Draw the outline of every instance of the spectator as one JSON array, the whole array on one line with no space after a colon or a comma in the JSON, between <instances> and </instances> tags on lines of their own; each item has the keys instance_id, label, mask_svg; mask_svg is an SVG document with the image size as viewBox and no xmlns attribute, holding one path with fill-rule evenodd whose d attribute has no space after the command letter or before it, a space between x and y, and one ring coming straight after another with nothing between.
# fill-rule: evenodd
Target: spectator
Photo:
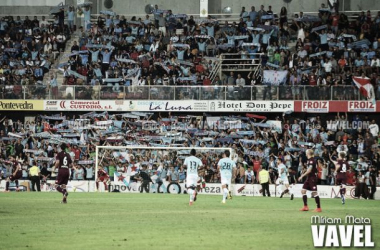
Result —
<instances>
[{"instance_id":1,"label":"spectator","mask_svg":"<svg viewBox=\"0 0 380 250\"><path fill-rule=\"evenodd\" d=\"M78 166L76 170L75 168L75 179L78 180L84 180L84 170L83 166Z\"/></svg>"},{"instance_id":2,"label":"spectator","mask_svg":"<svg viewBox=\"0 0 380 250\"><path fill-rule=\"evenodd\" d=\"M242 78L241 74L238 74L237 79L235 81L237 86L239 86L244 87L245 85L245 80L246 79Z\"/></svg>"},{"instance_id":3,"label":"spectator","mask_svg":"<svg viewBox=\"0 0 380 250\"><path fill-rule=\"evenodd\" d=\"M84 179L89 180L93 180L94 176L93 174L94 172L93 166L89 165L87 165L85 171L86 169L86 178Z\"/></svg>"},{"instance_id":4,"label":"spectator","mask_svg":"<svg viewBox=\"0 0 380 250\"><path fill-rule=\"evenodd\" d=\"M169 182L177 182L178 184L179 180L179 174L177 170L175 170L173 166L171 166L169 171L168 174L169 178Z\"/></svg>"},{"instance_id":5,"label":"spectator","mask_svg":"<svg viewBox=\"0 0 380 250\"><path fill-rule=\"evenodd\" d=\"M253 184L255 179L254 173L252 169L250 168L252 167L248 167L246 171L245 172L245 182L243 183L248 184Z\"/></svg>"}]
</instances>

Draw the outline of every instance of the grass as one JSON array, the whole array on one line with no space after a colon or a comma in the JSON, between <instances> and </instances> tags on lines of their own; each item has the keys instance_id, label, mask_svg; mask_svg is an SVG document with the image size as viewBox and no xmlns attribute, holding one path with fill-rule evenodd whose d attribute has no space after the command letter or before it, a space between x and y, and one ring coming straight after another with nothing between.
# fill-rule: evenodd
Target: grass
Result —
<instances>
[{"instance_id":1,"label":"grass","mask_svg":"<svg viewBox=\"0 0 380 250\"><path fill-rule=\"evenodd\" d=\"M88 193L71 193L67 204L60 204L61 195L57 193L0 193L0 249L52 249L56 250L75 249L186 249L295 249L313 249L310 222L311 212L299 212L298 208L302 207L302 199L291 201L287 198L235 197L221 205L221 196L200 195L194 206L188 207L188 195L152 194ZM323 216L344 218L346 214L362 217L369 217L372 221L372 239L375 243L375 248L380 242L380 201L348 200L346 205L342 206L339 199L322 199ZM315 209L315 202L309 198L309 209Z\"/></svg>"}]
</instances>

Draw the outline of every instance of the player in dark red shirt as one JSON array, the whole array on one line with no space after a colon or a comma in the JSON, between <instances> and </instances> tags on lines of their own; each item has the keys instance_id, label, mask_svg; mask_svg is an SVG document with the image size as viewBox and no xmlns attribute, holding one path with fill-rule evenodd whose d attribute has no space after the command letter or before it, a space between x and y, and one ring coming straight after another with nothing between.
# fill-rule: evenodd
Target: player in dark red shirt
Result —
<instances>
[{"instance_id":1,"label":"player in dark red shirt","mask_svg":"<svg viewBox=\"0 0 380 250\"><path fill-rule=\"evenodd\" d=\"M100 166L98 167L97 176L96 184L97 192L99 189L99 182L103 182L105 189L105 190L109 190L108 189L107 183L109 179L109 175L107 173L103 168L104 167Z\"/></svg>"},{"instance_id":2,"label":"player in dark red shirt","mask_svg":"<svg viewBox=\"0 0 380 250\"><path fill-rule=\"evenodd\" d=\"M318 179L317 176L318 174L317 161L314 157L314 152L311 148L306 151L307 161L307 171L299 177L299 181L300 181L306 176L308 177L307 178L303 185L302 191L304 206L300 211L309 211L309 209L307 203L307 197L306 193L307 191L311 191L312 193L312 197L316 199L315 200L317 205L317 209L314 210L314 212L322 212L320 205L320 197L318 196L317 187L317 183Z\"/></svg>"},{"instance_id":3,"label":"player in dark red shirt","mask_svg":"<svg viewBox=\"0 0 380 250\"><path fill-rule=\"evenodd\" d=\"M15 182L16 186L16 191L19 191L19 185L18 181L22 176L22 171L21 166L19 161L17 161L15 157L11 156L10 155L10 159L12 166L12 174L7 178L6 183L6 192L9 192L9 188L10 182Z\"/></svg>"},{"instance_id":4,"label":"player in dark red shirt","mask_svg":"<svg viewBox=\"0 0 380 250\"><path fill-rule=\"evenodd\" d=\"M58 174L55 183L55 187L57 191L62 193L63 195L63 199L61 203L67 203L67 199L68 193L66 189L70 175L70 170L68 169L72 167L72 160L70 155L65 151L67 147L67 146L64 142L60 147L62 151L58 153L56 157L55 165L53 171L57 168L58 168Z\"/></svg>"},{"instance_id":5,"label":"player in dark red shirt","mask_svg":"<svg viewBox=\"0 0 380 250\"><path fill-rule=\"evenodd\" d=\"M335 167L336 182L335 180L336 185L340 185L340 193L342 201L342 204L345 204L345 191L346 193L345 185L347 185L347 169L348 171L350 165L346 159L346 153L344 152L340 152L337 161L333 161L330 156L330 160L334 163Z\"/></svg>"}]
</instances>

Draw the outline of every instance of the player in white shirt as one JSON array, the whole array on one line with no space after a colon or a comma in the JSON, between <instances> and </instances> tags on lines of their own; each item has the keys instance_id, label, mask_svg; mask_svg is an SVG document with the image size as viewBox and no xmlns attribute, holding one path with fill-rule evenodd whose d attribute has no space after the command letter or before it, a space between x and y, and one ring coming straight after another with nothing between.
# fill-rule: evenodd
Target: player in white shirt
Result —
<instances>
[{"instance_id":1,"label":"player in white shirt","mask_svg":"<svg viewBox=\"0 0 380 250\"><path fill-rule=\"evenodd\" d=\"M231 159L229 158L230 156L230 152L231 151L227 150L223 153L223 157L218 163L218 168L220 172L222 188L223 192L223 198L222 203L225 203L228 195L229 191L228 189L231 184L231 180L233 176L234 171L233 170L236 166L235 162Z\"/></svg>"},{"instance_id":2,"label":"player in white shirt","mask_svg":"<svg viewBox=\"0 0 380 250\"><path fill-rule=\"evenodd\" d=\"M278 185L279 191L281 193L280 198L282 198L284 194L288 193L289 191L291 198L289 199L293 200L294 196L292 188L289 187L288 172L288 170L285 164L283 164L282 160L278 158L277 161L278 175L279 175L277 180L276 181L276 185ZM285 185L285 189L283 192L283 185Z\"/></svg>"},{"instance_id":3,"label":"player in white shirt","mask_svg":"<svg viewBox=\"0 0 380 250\"><path fill-rule=\"evenodd\" d=\"M190 196L190 200L189 205L191 206L196 199L197 193L196 189L197 185L198 177L198 170L200 170L203 165L201 160L194 155L196 155L196 151L195 149L191 149L190 154L191 156L187 157L184 162L184 168L187 169L186 181L187 191Z\"/></svg>"}]
</instances>

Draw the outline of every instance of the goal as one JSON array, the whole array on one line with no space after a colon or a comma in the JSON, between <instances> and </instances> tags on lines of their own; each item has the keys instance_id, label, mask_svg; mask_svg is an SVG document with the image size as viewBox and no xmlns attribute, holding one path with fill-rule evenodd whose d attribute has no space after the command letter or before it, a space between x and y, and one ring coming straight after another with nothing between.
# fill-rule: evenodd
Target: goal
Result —
<instances>
[{"instance_id":1,"label":"goal","mask_svg":"<svg viewBox=\"0 0 380 250\"><path fill-rule=\"evenodd\" d=\"M185 158L190 155L190 149L196 149L196 156L202 160L204 167L199 173L200 181L218 183L219 177L217 170L217 163L227 149L230 153L230 157L234 157L234 150L230 148L192 147L153 147L119 146L96 146L95 180L97 180L99 166L102 166L110 176L110 181L108 184L108 191L135 193L139 192L162 193L186 193L186 182L185 184L186 171L183 167L183 163ZM146 168L144 172L148 174L150 178L149 184L143 186L140 171ZM103 191L103 185L99 185L100 191Z\"/></svg>"}]
</instances>

